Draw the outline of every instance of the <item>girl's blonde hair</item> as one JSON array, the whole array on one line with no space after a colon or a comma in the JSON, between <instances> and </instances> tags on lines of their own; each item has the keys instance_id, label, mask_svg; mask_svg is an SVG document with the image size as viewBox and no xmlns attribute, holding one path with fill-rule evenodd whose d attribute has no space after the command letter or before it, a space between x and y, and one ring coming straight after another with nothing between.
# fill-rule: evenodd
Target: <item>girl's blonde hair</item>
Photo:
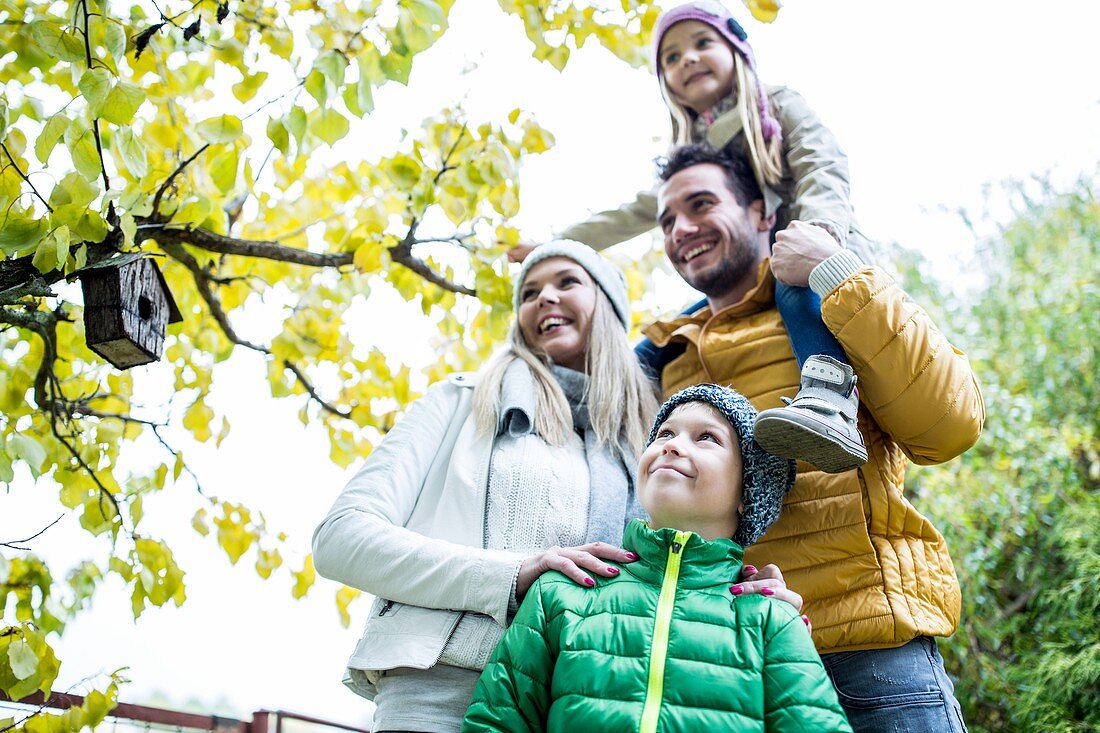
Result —
<instances>
[{"instance_id":1,"label":"girl's blonde hair","mask_svg":"<svg viewBox=\"0 0 1100 733\"><path fill-rule=\"evenodd\" d=\"M586 393L590 427L595 434L597 445L611 445L628 461L634 461L645 447L651 421L659 405L654 386L643 372L609 300L600 288L594 284L597 294L585 362L585 372L588 377ZM507 347L490 363L474 391L472 408L478 430L481 434L495 435L499 423L502 379L509 366L517 359L529 367L535 383L534 431L551 445L562 446L574 428L569 402L550 369L552 363L545 354L534 350L525 340L517 320L511 326Z\"/></svg>"},{"instance_id":2,"label":"girl's blonde hair","mask_svg":"<svg viewBox=\"0 0 1100 733\"><path fill-rule=\"evenodd\" d=\"M769 142L765 140L760 112L761 98L770 111L770 101L742 55L727 42L734 60L735 87L729 90L729 95L735 97L739 116L741 120L750 161L759 184L773 186L781 180L783 173L782 136L774 134ZM672 147L701 141L693 139L693 123L698 113L679 103L668 87L665 75L658 73L662 96L670 112Z\"/></svg>"}]
</instances>

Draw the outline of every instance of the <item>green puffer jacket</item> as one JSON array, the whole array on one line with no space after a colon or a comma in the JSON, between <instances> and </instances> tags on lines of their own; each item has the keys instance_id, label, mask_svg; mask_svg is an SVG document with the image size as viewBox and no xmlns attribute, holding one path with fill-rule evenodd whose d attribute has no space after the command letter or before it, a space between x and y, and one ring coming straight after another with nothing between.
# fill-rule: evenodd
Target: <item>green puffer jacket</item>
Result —
<instances>
[{"instance_id":1,"label":"green puffer jacket","mask_svg":"<svg viewBox=\"0 0 1100 733\"><path fill-rule=\"evenodd\" d=\"M761 595L733 596L727 587L741 572L743 548L730 540L703 541L698 535L669 529L653 530L637 519L626 530L623 545L641 558L623 566L620 576L609 580L597 577L595 588L583 588L558 573L546 573L534 584L480 678L462 730L467 731L555 731L615 733L619 731L847 731L851 730L802 620L790 605Z\"/></svg>"}]
</instances>

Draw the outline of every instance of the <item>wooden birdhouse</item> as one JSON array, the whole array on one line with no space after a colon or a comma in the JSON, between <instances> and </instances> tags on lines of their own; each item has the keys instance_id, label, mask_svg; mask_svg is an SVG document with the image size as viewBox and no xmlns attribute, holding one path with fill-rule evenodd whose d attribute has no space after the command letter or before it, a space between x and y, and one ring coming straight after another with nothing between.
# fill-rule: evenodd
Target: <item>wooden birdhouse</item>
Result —
<instances>
[{"instance_id":1,"label":"wooden birdhouse","mask_svg":"<svg viewBox=\"0 0 1100 733\"><path fill-rule=\"evenodd\" d=\"M85 335L88 347L119 369L125 369L159 360L162 354L167 324L183 321L163 276L153 259L141 253L130 253L87 267L79 273L84 295L84 313Z\"/></svg>"}]
</instances>

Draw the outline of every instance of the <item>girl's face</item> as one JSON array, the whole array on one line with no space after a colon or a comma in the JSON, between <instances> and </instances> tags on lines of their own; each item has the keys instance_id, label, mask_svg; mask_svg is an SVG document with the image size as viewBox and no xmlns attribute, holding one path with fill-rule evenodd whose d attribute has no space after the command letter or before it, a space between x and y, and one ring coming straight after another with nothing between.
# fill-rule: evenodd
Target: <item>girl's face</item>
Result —
<instances>
[{"instance_id":1,"label":"girl's face","mask_svg":"<svg viewBox=\"0 0 1100 733\"><path fill-rule=\"evenodd\" d=\"M595 283L585 269L567 257L551 257L531 267L521 285L518 321L521 332L527 344L536 351L543 352L556 364L578 371L584 370L597 294Z\"/></svg>"},{"instance_id":2,"label":"girl's face","mask_svg":"<svg viewBox=\"0 0 1100 733\"><path fill-rule=\"evenodd\" d=\"M662 39L657 59L663 72L667 88L677 101L697 113L705 112L734 90L734 50L711 25L695 20L686 20L671 26Z\"/></svg>"},{"instance_id":3,"label":"girl's face","mask_svg":"<svg viewBox=\"0 0 1100 733\"><path fill-rule=\"evenodd\" d=\"M647 447L640 457L637 484L638 498L651 517L651 524L656 528L669 527L696 532L709 540L719 537L731 537L737 529L742 498L743 471L739 437L727 420L707 403L691 402L676 408L658 430L654 442Z\"/></svg>"}]
</instances>

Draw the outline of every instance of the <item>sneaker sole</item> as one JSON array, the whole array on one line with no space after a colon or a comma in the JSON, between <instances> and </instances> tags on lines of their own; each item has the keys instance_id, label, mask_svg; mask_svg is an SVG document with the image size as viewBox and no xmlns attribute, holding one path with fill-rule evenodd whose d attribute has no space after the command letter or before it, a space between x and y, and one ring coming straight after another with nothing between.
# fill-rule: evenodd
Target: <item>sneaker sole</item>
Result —
<instances>
[{"instance_id":1,"label":"sneaker sole","mask_svg":"<svg viewBox=\"0 0 1100 733\"><path fill-rule=\"evenodd\" d=\"M755 438L765 451L781 457L806 461L825 473L840 473L857 468L867 462L868 456L865 448L838 434L825 423L808 420L800 420L788 415L771 415L758 417L754 430Z\"/></svg>"}]
</instances>

